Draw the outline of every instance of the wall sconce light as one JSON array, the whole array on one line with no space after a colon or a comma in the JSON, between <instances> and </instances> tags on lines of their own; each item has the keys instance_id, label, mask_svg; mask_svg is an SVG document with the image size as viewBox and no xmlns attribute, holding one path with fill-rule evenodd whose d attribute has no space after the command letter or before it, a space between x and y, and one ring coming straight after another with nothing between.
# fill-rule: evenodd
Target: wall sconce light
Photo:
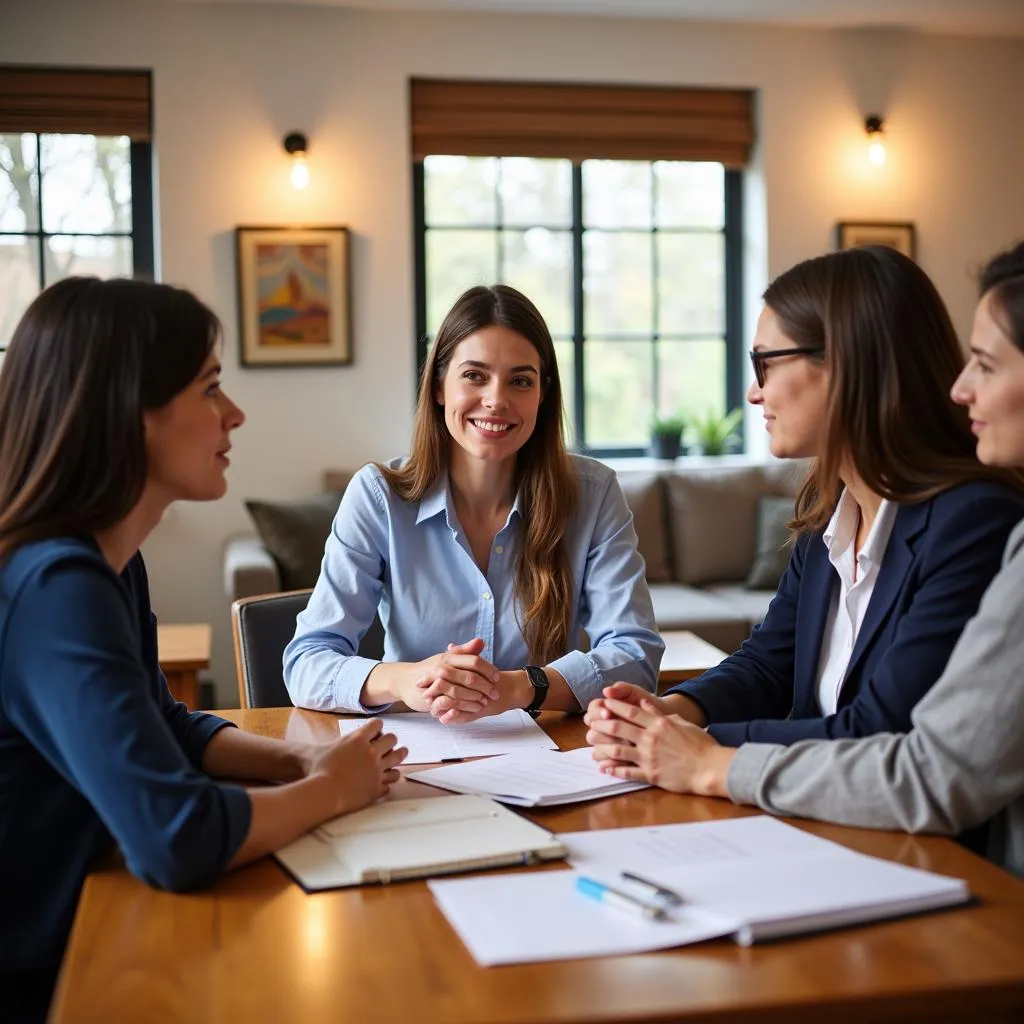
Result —
<instances>
[{"instance_id":1,"label":"wall sconce light","mask_svg":"<svg viewBox=\"0 0 1024 1024\"><path fill-rule=\"evenodd\" d=\"M884 121L879 115L868 115L865 120L865 128L868 138L868 157L871 163L877 166L884 165L886 158L886 154L884 142Z\"/></svg>"},{"instance_id":2,"label":"wall sconce light","mask_svg":"<svg viewBox=\"0 0 1024 1024\"><path fill-rule=\"evenodd\" d=\"M304 134L297 132L291 132L284 137L283 143L284 149L292 156L292 163L290 175L291 184L297 189L303 189L307 187L309 180L309 173L306 160L307 154L307 139Z\"/></svg>"}]
</instances>

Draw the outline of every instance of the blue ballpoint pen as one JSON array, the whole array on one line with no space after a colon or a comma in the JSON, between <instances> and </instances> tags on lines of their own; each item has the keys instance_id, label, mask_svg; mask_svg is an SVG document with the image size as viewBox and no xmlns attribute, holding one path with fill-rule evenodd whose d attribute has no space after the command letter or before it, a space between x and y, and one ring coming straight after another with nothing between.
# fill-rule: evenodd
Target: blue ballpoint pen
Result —
<instances>
[{"instance_id":1,"label":"blue ballpoint pen","mask_svg":"<svg viewBox=\"0 0 1024 1024\"><path fill-rule=\"evenodd\" d=\"M653 920L664 920L667 915L663 908L651 905L638 898L605 885L593 879L580 875L576 880L576 887L579 892L588 897L645 918Z\"/></svg>"}]
</instances>

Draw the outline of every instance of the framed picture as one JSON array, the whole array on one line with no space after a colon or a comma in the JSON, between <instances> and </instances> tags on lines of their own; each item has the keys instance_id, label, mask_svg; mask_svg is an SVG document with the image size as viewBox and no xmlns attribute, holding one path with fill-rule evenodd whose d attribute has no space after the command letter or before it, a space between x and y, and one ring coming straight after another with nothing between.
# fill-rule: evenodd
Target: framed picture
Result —
<instances>
[{"instance_id":1,"label":"framed picture","mask_svg":"<svg viewBox=\"0 0 1024 1024\"><path fill-rule=\"evenodd\" d=\"M349 232L345 227L238 227L236 231L240 352L241 364L246 367L347 365L352 362Z\"/></svg>"},{"instance_id":2,"label":"framed picture","mask_svg":"<svg viewBox=\"0 0 1024 1024\"><path fill-rule=\"evenodd\" d=\"M838 222L836 229L836 248L843 249L866 245L884 245L895 249L912 259L915 259L915 226L909 222Z\"/></svg>"}]
</instances>

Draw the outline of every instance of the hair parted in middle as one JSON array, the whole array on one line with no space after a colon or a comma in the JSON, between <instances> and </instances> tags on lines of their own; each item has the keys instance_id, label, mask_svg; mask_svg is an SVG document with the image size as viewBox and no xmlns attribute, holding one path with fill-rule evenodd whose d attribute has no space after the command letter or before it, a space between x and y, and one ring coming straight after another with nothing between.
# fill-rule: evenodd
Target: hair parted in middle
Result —
<instances>
[{"instance_id":1,"label":"hair parted in middle","mask_svg":"<svg viewBox=\"0 0 1024 1024\"><path fill-rule=\"evenodd\" d=\"M983 466L975 456L976 443L966 409L953 403L949 392L966 362L949 315L933 282L913 260L886 246L866 246L835 252L801 262L775 279L763 295L764 301L777 317L782 330L797 346L824 347L824 361L829 373L827 407L820 448L799 494L792 527L798 534L822 529L830 519L842 489L841 472L847 466L872 490L888 500L906 504L927 500L963 481L999 478L1020 489L1024 484L1021 473Z\"/></svg>"},{"instance_id":2,"label":"hair parted in middle","mask_svg":"<svg viewBox=\"0 0 1024 1024\"><path fill-rule=\"evenodd\" d=\"M541 314L527 297L509 285L475 286L462 294L443 320L422 370L410 456L399 469L377 465L387 481L404 500L418 503L448 469L452 439L445 421L443 407L436 401L436 388L445 378L457 346L472 334L491 326L501 326L529 340L540 356L541 399L534 431L517 453L514 486L518 490L523 528L515 569L515 591L522 614L521 626L531 658L540 666L571 650L572 575L564 543L565 530L577 504L578 481L564 441L562 394L553 340Z\"/></svg>"}]
</instances>

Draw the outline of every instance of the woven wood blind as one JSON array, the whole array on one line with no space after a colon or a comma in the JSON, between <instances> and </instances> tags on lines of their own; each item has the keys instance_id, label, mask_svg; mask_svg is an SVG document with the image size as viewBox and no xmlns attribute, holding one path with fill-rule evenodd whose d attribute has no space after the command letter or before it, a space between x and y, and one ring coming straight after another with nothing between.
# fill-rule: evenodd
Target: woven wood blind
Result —
<instances>
[{"instance_id":1,"label":"woven wood blind","mask_svg":"<svg viewBox=\"0 0 1024 1024\"><path fill-rule=\"evenodd\" d=\"M115 136L126 135L137 141L148 141L151 137L151 75L145 71L120 71L0 66L0 132L9 133L29 132L87 134Z\"/></svg>"},{"instance_id":2,"label":"woven wood blind","mask_svg":"<svg viewBox=\"0 0 1024 1024\"><path fill-rule=\"evenodd\" d=\"M413 158L418 161L431 154L549 157L572 159L666 159L718 161L732 168L746 165L754 138L752 92L743 90L458 81L415 79L411 80L411 118Z\"/></svg>"}]
</instances>

